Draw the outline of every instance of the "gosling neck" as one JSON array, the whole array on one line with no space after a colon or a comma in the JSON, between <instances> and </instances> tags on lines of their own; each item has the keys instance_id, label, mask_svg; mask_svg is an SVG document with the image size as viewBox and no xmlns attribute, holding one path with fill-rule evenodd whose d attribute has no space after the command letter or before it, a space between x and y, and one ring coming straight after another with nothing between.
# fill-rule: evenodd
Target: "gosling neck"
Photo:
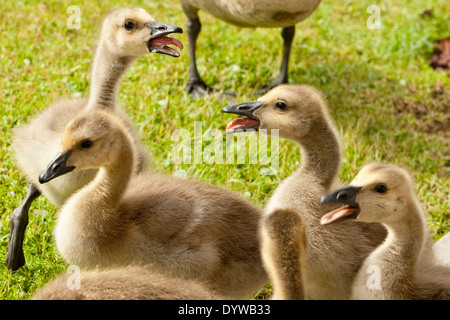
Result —
<instances>
[{"instance_id":1,"label":"gosling neck","mask_svg":"<svg viewBox=\"0 0 450 320\"><path fill-rule=\"evenodd\" d=\"M385 287L395 287L395 283L410 283L413 278L417 265L420 260L424 249L424 245L426 238L426 222L420 209L416 203L411 203L408 207L408 212L402 220L394 223L384 224L388 232L387 238L373 254L372 260L375 265L378 261L381 264L388 262L388 265L380 265L382 276L382 281L388 282ZM395 278L392 278L392 270L396 270L395 274Z\"/></svg>"},{"instance_id":2,"label":"gosling neck","mask_svg":"<svg viewBox=\"0 0 450 320\"><path fill-rule=\"evenodd\" d=\"M111 164L100 168L99 172L94 180L84 189L83 200L83 207L90 208L100 208L99 212L108 212L108 210L115 210L120 202L132 175L134 163L134 159L132 147L128 141L124 141L122 149L117 159Z\"/></svg>"},{"instance_id":3,"label":"gosling neck","mask_svg":"<svg viewBox=\"0 0 450 320\"><path fill-rule=\"evenodd\" d=\"M97 49L94 60L92 72L89 99L86 109L98 108L107 109L111 109L115 108L119 84L121 78L134 61L136 58L119 56L108 50L107 45L101 40Z\"/></svg>"},{"instance_id":4,"label":"gosling neck","mask_svg":"<svg viewBox=\"0 0 450 320\"><path fill-rule=\"evenodd\" d=\"M341 147L336 130L324 119L313 124L306 135L296 141L300 145L301 153L301 165L295 174L299 176L311 176L322 185L327 188L331 186L337 175L340 167L341 155Z\"/></svg>"}]
</instances>

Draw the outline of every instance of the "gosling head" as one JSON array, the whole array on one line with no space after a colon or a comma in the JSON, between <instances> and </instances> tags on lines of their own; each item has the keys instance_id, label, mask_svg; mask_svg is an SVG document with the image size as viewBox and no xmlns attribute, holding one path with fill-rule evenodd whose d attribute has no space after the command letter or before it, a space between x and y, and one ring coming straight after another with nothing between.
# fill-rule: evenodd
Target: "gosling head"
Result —
<instances>
[{"instance_id":1,"label":"gosling head","mask_svg":"<svg viewBox=\"0 0 450 320\"><path fill-rule=\"evenodd\" d=\"M39 182L44 183L67 173L77 170L95 169L100 167L107 166L115 162L123 151L123 144L128 142L124 137L123 128L120 122L113 117L110 113L100 110L86 112L69 122L64 131L61 147L61 151L50 163L45 171L43 171L39 177Z\"/></svg>"},{"instance_id":2,"label":"gosling head","mask_svg":"<svg viewBox=\"0 0 450 320\"><path fill-rule=\"evenodd\" d=\"M227 126L226 131L228 133L266 129L268 134L270 134L271 129L279 129L279 137L295 140L301 139L308 134L313 124L324 119L329 120L325 101L318 90L308 85L281 85L276 87L257 100L227 106L222 109L222 113L231 113L245 116L245 117L232 120Z\"/></svg>"},{"instance_id":3,"label":"gosling head","mask_svg":"<svg viewBox=\"0 0 450 320\"><path fill-rule=\"evenodd\" d=\"M408 212L409 201L414 195L411 179L406 171L398 166L375 163L364 166L354 179L349 186L336 190L321 197L321 203L335 203L342 204L343 206L324 215L321 219L321 224L328 224L338 220L350 219L354 219L366 222L379 222L389 224L403 219Z\"/></svg>"},{"instance_id":4,"label":"gosling head","mask_svg":"<svg viewBox=\"0 0 450 320\"><path fill-rule=\"evenodd\" d=\"M183 44L177 39L166 36L172 33L182 33L182 28L164 23L157 22L143 8L122 8L112 10L104 19L101 34L103 42L105 41L110 51L124 57L139 57L149 52L166 54L175 57L179 57L180 53L168 45L173 45L183 50Z\"/></svg>"}]
</instances>

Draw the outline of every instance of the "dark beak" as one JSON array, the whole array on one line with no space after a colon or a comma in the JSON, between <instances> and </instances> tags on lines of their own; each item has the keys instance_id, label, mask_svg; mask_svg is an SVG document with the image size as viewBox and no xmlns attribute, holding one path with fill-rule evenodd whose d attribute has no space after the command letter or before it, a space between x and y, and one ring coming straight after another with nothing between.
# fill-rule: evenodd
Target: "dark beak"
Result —
<instances>
[{"instance_id":1,"label":"dark beak","mask_svg":"<svg viewBox=\"0 0 450 320\"><path fill-rule=\"evenodd\" d=\"M339 221L351 219L355 219L358 215L360 211L359 205L356 201L356 198L362 188L353 186L348 186L341 189L336 190L332 192L321 196L320 200L320 204L333 203L341 204L342 206L322 216L320 223L323 225L329 224L335 221L339 220Z\"/></svg>"},{"instance_id":2,"label":"dark beak","mask_svg":"<svg viewBox=\"0 0 450 320\"><path fill-rule=\"evenodd\" d=\"M254 111L260 108L263 104L262 102L258 101L251 101L227 106L222 109L222 113L229 113L241 115L245 116L245 118L241 118L235 119L228 123L226 129L227 134L250 131L256 131L259 129L260 123L259 119L254 115Z\"/></svg>"},{"instance_id":3,"label":"dark beak","mask_svg":"<svg viewBox=\"0 0 450 320\"><path fill-rule=\"evenodd\" d=\"M158 22L154 21L155 22L146 23L146 26L150 28L152 32L150 39L152 39L163 36L173 33L183 33L183 32L182 28L168 24Z\"/></svg>"},{"instance_id":4,"label":"dark beak","mask_svg":"<svg viewBox=\"0 0 450 320\"><path fill-rule=\"evenodd\" d=\"M73 166L67 166L67 160L70 154L70 150L56 156L51 162L48 166L46 170L41 173L39 177L39 182L42 184L47 182L53 179L69 172L73 171L76 168Z\"/></svg>"},{"instance_id":5,"label":"dark beak","mask_svg":"<svg viewBox=\"0 0 450 320\"><path fill-rule=\"evenodd\" d=\"M336 203L343 204L351 206L358 206L358 203L356 201L356 197L359 193L361 191L361 187L348 186L341 189L336 190L332 192L321 196L320 201L322 203Z\"/></svg>"},{"instance_id":6,"label":"dark beak","mask_svg":"<svg viewBox=\"0 0 450 320\"><path fill-rule=\"evenodd\" d=\"M179 52L168 46L173 45L182 50L184 45L177 39L165 36L172 33L181 33L183 32L182 28L175 26L167 24L154 21L154 22L145 23L147 24L145 25L151 29L152 34L147 42L147 47L150 52L159 53L169 55L174 57L178 57L180 56Z\"/></svg>"},{"instance_id":7,"label":"dark beak","mask_svg":"<svg viewBox=\"0 0 450 320\"><path fill-rule=\"evenodd\" d=\"M263 102L257 101L248 101L250 102L245 102L224 107L221 112L224 113L228 113L241 115L257 120L259 119L252 114L263 105Z\"/></svg>"}]
</instances>

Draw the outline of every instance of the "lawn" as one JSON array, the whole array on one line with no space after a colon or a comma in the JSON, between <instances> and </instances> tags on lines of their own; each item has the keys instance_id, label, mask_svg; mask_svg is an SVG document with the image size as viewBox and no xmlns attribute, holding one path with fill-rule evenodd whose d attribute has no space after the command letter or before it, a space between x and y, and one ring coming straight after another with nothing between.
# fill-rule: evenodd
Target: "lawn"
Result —
<instances>
[{"instance_id":1,"label":"lawn","mask_svg":"<svg viewBox=\"0 0 450 320\"><path fill-rule=\"evenodd\" d=\"M290 83L305 83L319 88L327 98L332 116L342 139L343 159L340 179L350 181L364 164L374 160L393 163L405 167L415 179L416 190L432 234L436 240L449 230L450 154L449 131L450 97L450 75L433 70L428 64L437 41L450 36L450 3L446 0L355 1L343 0L338 3L324 0L313 15L297 25L290 65ZM202 149L209 147L208 132L222 132L225 141L225 125L233 117L219 112L229 102L240 102L257 98L256 90L270 82L278 74L282 42L279 29L242 29L229 25L201 11L202 30L198 43L198 63L200 73L207 83L217 88L236 91L237 98L225 100L219 95L211 95L195 100L185 93L188 76L188 42L186 33L175 36L186 45L179 59L152 53L139 59L124 77L119 94L119 102L134 122L153 157L153 168L169 175L174 174L200 180L238 192L258 206L263 207L278 184L291 174L301 160L297 146L289 141L280 140L279 168L267 175L267 165L249 163L248 154L244 163L215 162L210 164L195 160L176 163L174 153L178 142L174 135L181 129L187 130L195 143L203 133ZM10 1L3 3L0 13L1 35L0 60L1 160L0 262L5 260L8 240L10 214L25 198L28 182L16 166L11 146L11 137L15 127L30 120L59 97L80 97L88 95L91 63L102 17L111 7L138 6L145 8L158 21L185 27L187 21L178 1L112 1L100 2L77 1L80 11L80 29L70 29L66 24L71 15L66 9L75 3L68 1ZM5 265L0 264L0 299L25 299L56 274L64 271L68 266L56 250L52 237L57 211L49 201L40 196L32 205L24 246L27 265L14 273L9 273ZM372 14L366 8L379 4L381 29L370 29L367 24ZM432 9L431 15L421 15L426 9ZM248 139L257 134L247 134Z\"/></svg>"}]
</instances>

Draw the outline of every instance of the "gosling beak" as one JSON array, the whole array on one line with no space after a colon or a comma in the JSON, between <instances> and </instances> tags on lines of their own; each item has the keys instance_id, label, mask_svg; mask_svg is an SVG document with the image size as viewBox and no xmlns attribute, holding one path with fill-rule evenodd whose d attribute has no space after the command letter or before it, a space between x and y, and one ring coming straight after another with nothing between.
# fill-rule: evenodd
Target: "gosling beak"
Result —
<instances>
[{"instance_id":1,"label":"gosling beak","mask_svg":"<svg viewBox=\"0 0 450 320\"><path fill-rule=\"evenodd\" d=\"M226 129L226 133L230 133L250 131L257 131L259 127L260 123L259 119L254 115L254 111L260 108L263 104L263 102L257 101L249 101L224 107L221 112L224 113L229 113L241 115L246 116L243 118L238 118L233 120L227 124Z\"/></svg>"},{"instance_id":2,"label":"gosling beak","mask_svg":"<svg viewBox=\"0 0 450 320\"><path fill-rule=\"evenodd\" d=\"M360 192L362 188L353 186L348 186L341 189L336 190L332 192L321 196L320 203L337 203L345 205L332 211L322 216L320 223L323 225L328 224L337 220L342 220L343 218L350 219L355 219L359 213L360 209L359 205L356 201L356 197Z\"/></svg>"},{"instance_id":3,"label":"gosling beak","mask_svg":"<svg viewBox=\"0 0 450 320\"><path fill-rule=\"evenodd\" d=\"M154 21L154 22L145 23L147 24L145 25L151 29L152 34L147 43L148 51L155 53L160 53L169 55L174 57L178 57L181 55L175 50L167 45L173 45L178 47L181 51L184 47L180 40L173 38L165 36L172 33L183 33L182 28L175 26L167 24Z\"/></svg>"},{"instance_id":4,"label":"gosling beak","mask_svg":"<svg viewBox=\"0 0 450 320\"><path fill-rule=\"evenodd\" d=\"M70 150L56 156L50 163L45 171L42 172L39 177L39 182L42 184L47 182L57 177L72 171L76 168L73 166L67 166L67 160L70 154Z\"/></svg>"}]
</instances>

